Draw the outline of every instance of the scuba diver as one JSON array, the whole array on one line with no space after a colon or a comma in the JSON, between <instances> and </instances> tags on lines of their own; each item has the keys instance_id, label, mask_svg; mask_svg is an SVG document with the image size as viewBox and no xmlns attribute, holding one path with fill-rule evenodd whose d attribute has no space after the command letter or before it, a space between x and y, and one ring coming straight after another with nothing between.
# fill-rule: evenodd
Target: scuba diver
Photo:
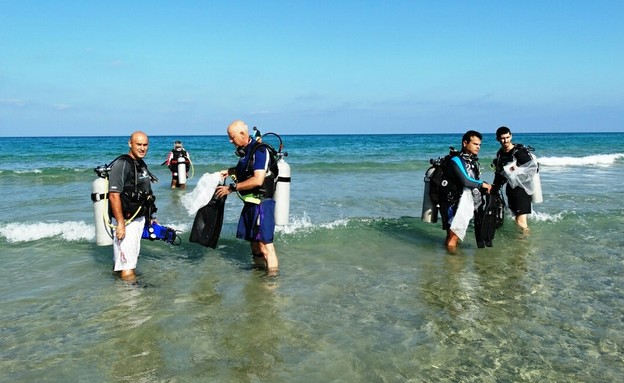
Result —
<instances>
[{"instance_id":1,"label":"scuba diver","mask_svg":"<svg viewBox=\"0 0 624 383\"><path fill-rule=\"evenodd\" d=\"M496 138L499 142L501 146L497 153L492 165L495 167L494 190L497 191L507 182L506 193L509 209L513 212L517 226L523 230L529 230L527 222L527 215L532 213L532 202L537 203L541 202L541 188L538 177L539 167L531 152L532 148L523 146L522 144L513 144L511 131L508 127L502 126L496 130Z\"/></svg>"},{"instance_id":2,"label":"scuba diver","mask_svg":"<svg viewBox=\"0 0 624 383\"><path fill-rule=\"evenodd\" d=\"M443 191L444 195L440 199L440 212L442 219L442 228L447 231L445 244L449 251L454 251L457 247L457 241L463 239L470 220L474 215L475 221L475 234L478 247L492 246L491 241L486 242L482 239L480 214L478 210L482 203L482 191L489 193L493 186L479 179L480 167L477 156L480 150L482 136L478 131L470 130L463 135L461 151L452 155L444 170L448 176L448 184Z\"/></svg>"},{"instance_id":3,"label":"scuba diver","mask_svg":"<svg viewBox=\"0 0 624 383\"><path fill-rule=\"evenodd\" d=\"M143 132L137 131L132 134L128 144L130 149L128 154L121 156L110 165L108 192L110 215L114 219L113 239L114 271L119 272L122 279L133 282L135 281L135 271L139 255L144 228L147 220L151 223L155 222L156 216L155 198L151 188L151 182L156 182L157 178L150 173L143 159L147 154L149 143L147 135Z\"/></svg>"},{"instance_id":4,"label":"scuba diver","mask_svg":"<svg viewBox=\"0 0 624 383\"><path fill-rule=\"evenodd\" d=\"M186 182L189 169L192 165L190 155L183 147L181 141L175 141L173 149L169 153L166 160L160 165L167 165L172 173L171 189L178 187L181 189L186 189Z\"/></svg>"},{"instance_id":5,"label":"scuba diver","mask_svg":"<svg viewBox=\"0 0 624 383\"><path fill-rule=\"evenodd\" d=\"M273 242L275 226L275 209L276 203L274 199L276 180L279 170L275 156L269 145L257 142L254 138L250 137L248 127L243 121L237 120L228 125L227 133L231 142L236 148L236 153L240 158L236 166L222 171L220 176L224 179L229 176L237 182L226 186L218 186L215 193L216 198L222 198L233 192L238 192L245 203L238 223L237 238L249 241L254 262L259 266L266 267L268 274L275 275L278 270L278 259Z\"/></svg>"},{"instance_id":6,"label":"scuba diver","mask_svg":"<svg viewBox=\"0 0 624 383\"><path fill-rule=\"evenodd\" d=\"M262 141L262 135L260 131L257 127L254 126L253 128L254 134L254 138L256 142L261 143Z\"/></svg>"}]
</instances>

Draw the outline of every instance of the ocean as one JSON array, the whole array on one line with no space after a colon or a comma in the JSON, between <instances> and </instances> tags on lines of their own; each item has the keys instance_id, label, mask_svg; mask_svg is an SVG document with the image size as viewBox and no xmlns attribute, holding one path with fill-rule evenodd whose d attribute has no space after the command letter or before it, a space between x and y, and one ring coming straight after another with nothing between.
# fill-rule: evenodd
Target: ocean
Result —
<instances>
[{"instance_id":1,"label":"ocean","mask_svg":"<svg viewBox=\"0 0 624 383\"><path fill-rule=\"evenodd\" d=\"M455 255L447 253L440 225L420 221L424 175L431 159L447 154L449 146L461 147L461 134L368 135L283 135L292 175L289 225L278 227L275 241L280 264L279 276L273 278L252 267L248 244L234 237L242 202L232 195L227 199L223 229L217 250L188 242L193 220L180 200L193 190L201 176L234 165L237 159L227 136L151 136L147 164L161 181L154 185L160 223L180 231L181 246L143 240L137 271L139 284L129 285L112 274L112 248L95 244L94 214L90 197L95 168L128 151L127 137L57 137L1 138L0 183L3 189L0 205L0 382L555 382L616 382L624 375L624 204L624 133L514 134L514 142L533 146L540 163L544 203L534 205L527 234L517 229L509 213L491 248L477 249L471 227ZM183 141L195 164L186 191L169 189L170 172L161 164L177 138ZM485 134L480 154L483 180L493 180L490 164L499 146L492 134Z\"/></svg>"}]
</instances>

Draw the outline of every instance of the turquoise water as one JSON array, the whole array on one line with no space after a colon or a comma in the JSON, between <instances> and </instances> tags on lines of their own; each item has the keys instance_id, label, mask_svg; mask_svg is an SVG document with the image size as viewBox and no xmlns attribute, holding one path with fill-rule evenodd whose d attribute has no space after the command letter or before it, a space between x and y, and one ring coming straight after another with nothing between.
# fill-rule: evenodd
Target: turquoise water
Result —
<instances>
[{"instance_id":1,"label":"turquoise water","mask_svg":"<svg viewBox=\"0 0 624 383\"><path fill-rule=\"evenodd\" d=\"M89 197L95 168L127 150L127 137L4 138L0 160L0 254L3 264L0 275L0 382L54 381L91 382L141 381L146 382L455 382L618 381L624 372L623 208L619 198L624 191L624 133L605 134L514 134L514 141L534 146L540 159L544 202L534 206L528 235L516 230L510 218L496 236L493 248L477 249L470 229L456 256L445 252L440 225L420 222L424 174L430 158L444 154L450 145L459 146L460 135L318 136L284 136L292 173L290 225L278 229L276 244L281 266L279 277L270 278L251 267L248 245L234 238L241 202L229 197L220 245L215 251L187 242L192 220L179 199L194 188L201 175L233 165L236 159L226 136L151 137L147 165L162 180L154 186L161 223L182 230L182 246L144 241L138 268L140 287L128 285L112 276L112 248L95 246L92 204ZM187 191L169 189L169 171L160 165L175 139L182 138L196 165ZM499 145L487 134L480 155L486 181L494 178L488 166Z\"/></svg>"}]
</instances>

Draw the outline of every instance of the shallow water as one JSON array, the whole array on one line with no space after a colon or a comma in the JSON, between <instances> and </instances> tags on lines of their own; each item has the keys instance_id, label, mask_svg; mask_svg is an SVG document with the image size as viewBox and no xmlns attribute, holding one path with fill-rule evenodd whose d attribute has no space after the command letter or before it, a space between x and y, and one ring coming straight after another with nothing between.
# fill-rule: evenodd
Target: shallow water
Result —
<instances>
[{"instance_id":1,"label":"shallow water","mask_svg":"<svg viewBox=\"0 0 624 383\"><path fill-rule=\"evenodd\" d=\"M493 248L476 249L471 229L455 255L445 252L441 226L420 222L422 179L429 158L458 139L453 136L362 137L358 145L346 145L352 141L330 136L285 138L293 175L291 225L279 229L276 242L282 270L276 278L252 268L247 244L233 238L241 202L228 199L224 228L217 251L188 243L189 218L179 199L186 192L168 190L166 169L157 167L172 138L153 137L150 166L162 180L156 187L161 222L184 229L182 247L144 240L138 268L139 285L129 285L112 276L111 248L95 246L89 194L93 167L115 157L115 150L101 148L73 164L40 163L34 158L19 175L0 162L0 179L8 192L0 202L0 255L4 266L0 271L0 381L15 382L49 381L236 382L446 382L618 381L624 372L624 276L621 193L623 172L624 134L581 136L591 143L570 151L590 164L576 165L560 150L561 136L532 135L518 140L540 148L545 203L535 206L528 235L517 230L510 219L496 235ZM230 145L213 137L184 138L198 164L190 188L203 172L215 171L233 161ZM42 139L46 146L30 145L50 158L55 158L53 144L61 139ZM496 150L495 142L483 146L481 157ZM123 151L124 138L105 138ZM224 158L213 163L207 160L209 151ZM315 145L324 149L322 158L315 158ZM596 155L613 155L606 165ZM571 144L581 140L566 136ZM81 138L88 144L96 138ZM85 144L75 144L76 152Z\"/></svg>"}]
</instances>

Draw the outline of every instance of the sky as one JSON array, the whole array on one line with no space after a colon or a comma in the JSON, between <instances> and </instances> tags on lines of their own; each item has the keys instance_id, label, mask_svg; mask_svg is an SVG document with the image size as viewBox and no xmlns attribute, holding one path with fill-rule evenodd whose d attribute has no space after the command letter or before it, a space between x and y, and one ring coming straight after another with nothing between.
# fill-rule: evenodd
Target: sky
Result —
<instances>
[{"instance_id":1,"label":"sky","mask_svg":"<svg viewBox=\"0 0 624 383\"><path fill-rule=\"evenodd\" d=\"M350 1L346 0L284 1L168 1L0 0L0 136L125 136L138 129L152 135L221 135L232 120L241 119L260 130L291 134L460 133L472 128L490 134L503 124L515 132L624 132L624 1L527 0L523 1Z\"/></svg>"}]
</instances>

